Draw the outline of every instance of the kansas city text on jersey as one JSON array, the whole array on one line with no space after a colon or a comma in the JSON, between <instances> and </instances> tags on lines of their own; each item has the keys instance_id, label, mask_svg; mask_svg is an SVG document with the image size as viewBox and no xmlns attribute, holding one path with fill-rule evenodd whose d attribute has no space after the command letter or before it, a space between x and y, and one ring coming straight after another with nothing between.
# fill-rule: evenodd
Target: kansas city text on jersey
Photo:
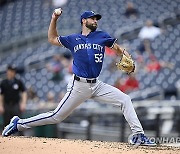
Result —
<instances>
[{"instance_id":1,"label":"kansas city text on jersey","mask_svg":"<svg viewBox=\"0 0 180 154\"><path fill-rule=\"evenodd\" d=\"M92 49L97 50L101 52L103 52L103 46L102 46L98 44L94 44L88 43L86 44L79 44L74 47L74 52L77 52L78 50L87 49Z\"/></svg>"}]
</instances>

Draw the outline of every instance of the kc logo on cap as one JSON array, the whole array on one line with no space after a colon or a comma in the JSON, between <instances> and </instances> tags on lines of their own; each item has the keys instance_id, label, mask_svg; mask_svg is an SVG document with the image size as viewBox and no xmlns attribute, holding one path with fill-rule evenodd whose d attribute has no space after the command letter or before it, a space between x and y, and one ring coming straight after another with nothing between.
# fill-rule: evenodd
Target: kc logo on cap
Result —
<instances>
[{"instance_id":1,"label":"kc logo on cap","mask_svg":"<svg viewBox=\"0 0 180 154\"><path fill-rule=\"evenodd\" d=\"M81 16L80 22L82 22L82 19L88 19L86 18L96 17L97 20L100 20L102 16L99 14L97 14L93 11L85 11Z\"/></svg>"}]
</instances>

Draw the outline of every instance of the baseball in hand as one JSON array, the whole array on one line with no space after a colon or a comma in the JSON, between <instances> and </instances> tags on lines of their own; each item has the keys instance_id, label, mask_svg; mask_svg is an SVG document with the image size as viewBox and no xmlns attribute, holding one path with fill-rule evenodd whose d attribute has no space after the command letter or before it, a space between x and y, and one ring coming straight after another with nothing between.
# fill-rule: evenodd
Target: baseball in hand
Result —
<instances>
[{"instance_id":1,"label":"baseball in hand","mask_svg":"<svg viewBox=\"0 0 180 154\"><path fill-rule=\"evenodd\" d=\"M62 9L60 8L54 10L55 15L59 15L57 16L61 15L62 11Z\"/></svg>"}]
</instances>

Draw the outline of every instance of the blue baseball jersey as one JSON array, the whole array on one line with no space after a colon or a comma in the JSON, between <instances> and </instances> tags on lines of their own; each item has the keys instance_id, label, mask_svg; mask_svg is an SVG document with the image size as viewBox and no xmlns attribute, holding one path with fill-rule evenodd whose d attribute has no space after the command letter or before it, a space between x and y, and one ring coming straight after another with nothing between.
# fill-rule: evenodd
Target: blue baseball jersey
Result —
<instances>
[{"instance_id":1,"label":"blue baseball jersey","mask_svg":"<svg viewBox=\"0 0 180 154\"><path fill-rule=\"evenodd\" d=\"M104 58L105 48L105 46L110 47L112 47L116 39L112 38L108 33L101 31L94 31L85 36L79 33L80 34L74 34L66 36L60 36L59 35L58 40L62 45L70 50L72 54L73 58L73 64L72 69L73 73L80 77L89 78L94 78L98 77L101 71Z\"/></svg>"}]
</instances>

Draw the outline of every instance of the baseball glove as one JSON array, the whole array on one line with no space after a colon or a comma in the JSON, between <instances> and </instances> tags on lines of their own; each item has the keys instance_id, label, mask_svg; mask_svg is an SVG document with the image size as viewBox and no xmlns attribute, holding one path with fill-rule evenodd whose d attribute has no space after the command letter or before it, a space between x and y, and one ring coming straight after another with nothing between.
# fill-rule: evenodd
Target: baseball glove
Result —
<instances>
[{"instance_id":1,"label":"baseball glove","mask_svg":"<svg viewBox=\"0 0 180 154\"><path fill-rule=\"evenodd\" d=\"M133 72L134 72L135 68L135 65L133 59L132 60L131 56L128 56L123 53L123 55L119 62L116 64L118 69L119 69L129 74Z\"/></svg>"}]
</instances>

